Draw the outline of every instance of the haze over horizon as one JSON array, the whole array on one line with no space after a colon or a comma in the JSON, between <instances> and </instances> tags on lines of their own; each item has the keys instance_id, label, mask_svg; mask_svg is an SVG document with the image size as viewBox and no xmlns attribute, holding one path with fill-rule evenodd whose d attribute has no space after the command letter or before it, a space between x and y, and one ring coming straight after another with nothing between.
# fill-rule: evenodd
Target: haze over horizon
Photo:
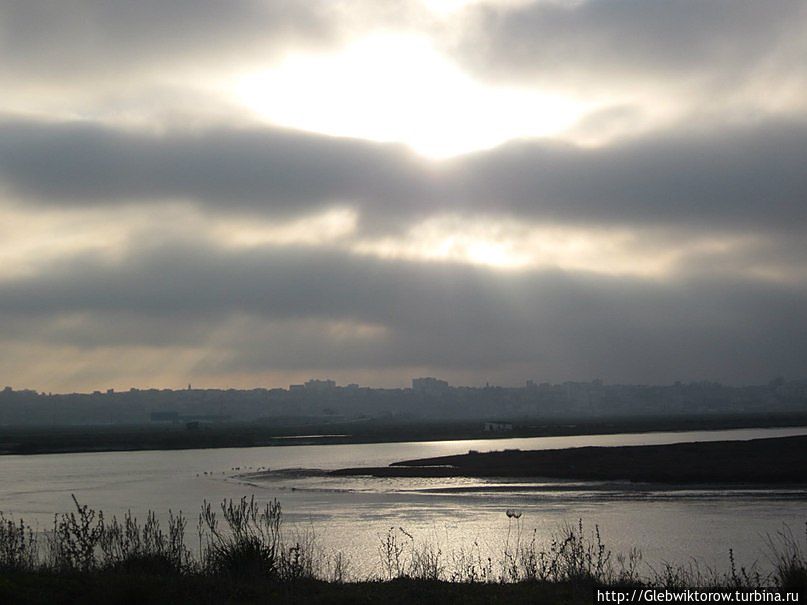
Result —
<instances>
[{"instance_id":1,"label":"haze over horizon","mask_svg":"<svg viewBox=\"0 0 807 605\"><path fill-rule=\"evenodd\" d=\"M391 384L366 385L353 382L340 383L327 378L315 377L288 384L258 384L237 386L194 384L190 383L182 385L168 384L155 384L117 388L99 384L92 388L70 391L48 391L39 389L34 385L0 385L3 394L35 393L42 396L83 395L97 394L118 395L133 391L141 392L154 391L209 391L232 390L239 391L264 390L281 390L290 391L305 386L309 393L318 394L342 390L348 392L357 389L400 390L413 390L412 381L418 379L435 380L440 383L447 383L447 390L460 389L476 389L482 391L489 389L519 390L529 390L549 385L556 389L568 385L600 387L673 388L679 386L687 388L710 388L715 385L725 388L756 388L768 386L775 389L779 385L799 386L807 384L807 379L800 377L788 377L778 376L764 382L753 384L724 384L706 379L686 383L682 381L664 384L634 383L609 383L600 379L590 379L582 378L560 382L528 380L519 384L512 383L504 384L485 382L478 384L451 384L439 378L421 376ZM332 387L324 387L317 383L328 383L333 382ZM309 390L306 384L309 382L314 383Z\"/></svg>"},{"instance_id":2,"label":"haze over horizon","mask_svg":"<svg viewBox=\"0 0 807 605\"><path fill-rule=\"evenodd\" d=\"M761 384L778 375L803 378L807 346L807 1L766 3L725 0L411 0L203 1L32 0L0 3L0 321L0 383L56 392L195 384L204 387L284 386L318 376L370 386L400 386L417 376L438 376L453 384L482 385L601 378L609 383L659 384L705 379L734 384Z\"/></svg>"}]
</instances>

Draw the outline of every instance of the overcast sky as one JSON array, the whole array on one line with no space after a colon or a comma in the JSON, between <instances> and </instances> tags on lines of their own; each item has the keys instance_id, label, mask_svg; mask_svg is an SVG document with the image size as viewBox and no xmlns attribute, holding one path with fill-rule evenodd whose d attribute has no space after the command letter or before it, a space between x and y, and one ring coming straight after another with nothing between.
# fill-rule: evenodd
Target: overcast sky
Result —
<instances>
[{"instance_id":1,"label":"overcast sky","mask_svg":"<svg viewBox=\"0 0 807 605\"><path fill-rule=\"evenodd\" d=\"M0 0L0 383L55 392L137 387L274 387L317 377L377 386L405 386L413 376L436 375L456 384L522 384L526 379L656 383L710 379L740 384L807 376L807 0L239 0Z\"/></svg>"}]
</instances>

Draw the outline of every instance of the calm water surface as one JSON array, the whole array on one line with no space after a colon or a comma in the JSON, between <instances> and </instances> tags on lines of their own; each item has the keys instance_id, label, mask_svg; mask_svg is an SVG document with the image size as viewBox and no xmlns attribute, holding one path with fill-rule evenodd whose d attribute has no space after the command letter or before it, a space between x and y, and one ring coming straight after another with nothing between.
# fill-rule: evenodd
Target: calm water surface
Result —
<instances>
[{"instance_id":1,"label":"calm water surface","mask_svg":"<svg viewBox=\"0 0 807 605\"><path fill-rule=\"evenodd\" d=\"M582 519L587 526L599 525L605 544L620 552L635 546L643 551L646 564L657 566L663 561L686 562L693 556L702 564L725 569L730 547L741 564L766 563L765 536L781 530L785 524L801 534L807 521L807 489L746 490L666 489L620 483L505 480L330 477L293 469L330 469L353 466L379 466L403 459L510 448L548 449L594 445L635 445L756 438L807 434L807 427L796 428L731 430L482 440L161 451L0 456L0 511L48 528L55 512L69 511L72 496L111 515L130 510L142 516L149 508L160 513L181 510L194 518L203 499L215 501L254 494L259 500L278 498L292 527L313 531L323 548L344 550L356 571L369 573L377 564L379 537L391 527L402 527L420 539L439 543L446 552L473 544L493 552L501 548L508 532L507 508L522 510L521 531L545 541L561 524ZM268 474L254 472L260 468L272 469Z\"/></svg>"}]
</instances>

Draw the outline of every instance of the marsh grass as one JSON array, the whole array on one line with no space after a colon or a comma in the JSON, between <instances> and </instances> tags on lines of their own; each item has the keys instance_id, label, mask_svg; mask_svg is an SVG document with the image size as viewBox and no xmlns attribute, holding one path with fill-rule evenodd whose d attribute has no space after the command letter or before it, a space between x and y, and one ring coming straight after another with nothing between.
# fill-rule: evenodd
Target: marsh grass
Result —
<instances>
[{"instance_id":1,"label":"marsh grass","mask_svg":"<svg viewBox=\"0 0 807 605\"><path fill-rule=\"evenodd\" d=\"M768 557L773 565L775 583L785 589L800 589L804 590L807 586L807 523L804 524L804 544L800 543L799 539L791 529L787 527L780 531L774 536L768 536L767 541Z\"/></svg>"},{"instance_id":2,"label":"marsh grass","mask_svg":"<svg viewBox=\"0 0 807 605\"><path fill-rule=\"evenodd\" d=\"M381 579L388 580L408 578L435 581L444 580L447 572L446 568L447 560L437 540L424 541L418 542L413 535L401 527L390 527L386 533L380 537L380 542L378 549L381 572Z\"/></svg>"},{"instance_id":3,"label":"marsh grass","mask_svg":"<svg viewBox=\"0 0 807 605\"><path fill-rule=\"evenodd\" d=\"M15 521L7 518L0 511L0 570L31 570L37 566L39 549L36 535L30 526L26 525L22 519Z\"/></svg>"},{"instance_id":4,"label":"marsh grass","mask_svg":"<svg viewBox=\"0 0 807 605\"><path fill-rule=\"evenodd\" d=\"M253 498L243 498L239 501L228 500L221 503L219 514L208 501L203 503L198 523L200 549L199 560L206 571L217 575L279 577L281 542L280 536L281 512L280 504L275 500L266 504L261 508Z\"/></svg>"},{"instance_id":5,"label":"marsh grass","mask_svg":"<svg viewBox=\"0 0 807 605\"><path fill-rule=\"evenodd\" d=\"M501 550L482 548L477 541L448 551L435 539L420 540L402 527L392 527L379 536L377 572L362 579L351 572L351 560L341 551L324 552L312 530L284 532L281 505L275 500L259 505L254 498L224 501L217 507L205 501L198 518L198 552L195 556L186 545L187 518L169 511L166 528L151 511L142 524L128 511L121 519L109 518L74 499L75 511L55 516L52 533L39 534L21 520L12 520L0 513L0 572L29 572L57 574L117 573L130 577L169 575L187 577L226 578L230 581L291 585L301 582L343 583L361 581L387 582L414 581L472 584L522 584L563 585L583 588L597 586L715 587L746 588L770 587L803 590L807 584L807 524L803 536L787 528L767 538L767 552L773 571L764 575L755 567L737 567L733 551L728 551L729 571L721 573L692 561L685 565L664 563L656 567L644 563L638 550L614 554L604 543L598 527L587 529L581 521L563 526L545 540L534 530L526 533L520 516L508 516L508 528Z\"/></svg>"},{"instance_id":6,"label":"marsh grass","mask_svg":"<svg viewBox=\"0 0 807 605\"><path fill-rule=\"evenodd\" d=\"M536 530L532 532L529 540L524 541L521 520L517 518L515 531L509 527L501 565L501 580L513 582L526 581L595 583L609 581L612 574L611 558L613 553L602 543L599 527L595 526L592 532L586 533L581 519L576 525L566 524L553 536L545 549L539 547ZM515 535L511 544L511 534Z\"/></svg>"},{"instance_id":7,"label":"marsh grass","mask_svg":"<svg viewBox=\"0 0 807 605\"><path fill-rule=\"evenodd\" d=\"M120 522L114 516L110 523L104 526L99 539L99 545L102 555L103 567L126 572L140 571L155 574L163 573L174 574L190 569L192 565L190 553L185 543L187 520L181 513L176 515L169 510L168 529L164 532L154 512L149 511L145 523L141 526L128 510Z\"/></svg>"}]
</instances>

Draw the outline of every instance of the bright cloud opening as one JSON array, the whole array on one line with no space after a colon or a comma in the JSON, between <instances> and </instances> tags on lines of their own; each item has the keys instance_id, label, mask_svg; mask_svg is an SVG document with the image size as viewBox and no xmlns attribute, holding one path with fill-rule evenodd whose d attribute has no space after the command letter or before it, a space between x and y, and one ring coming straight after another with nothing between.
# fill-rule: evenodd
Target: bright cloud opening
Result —
<instances>
[{"instance_id":1,"label":"bright cloud opening","mask_svg":"<svg viewBox=\"0 0 807 605\"><path fill-rule=\"evenodd\" d=\"M422 261L446 261L478 265L504 270L546 270L581 271L616 276L620 275L652 279L662 278L679 269L688 256L700 254L732 254L754 242L753 238L733 235L703 237L665 234L652 229L644 230L544 224L531 225L512 221L493 221L481 219L465 219L453 216L437 216L417 224L401 236L359 241L352 247L355 252L393 259L397 258Z\"/></svg>"},{"instance_id":2,"label":"bright cloud opening","mask_svg":"<svg viewBox=\"0 0 807 605\"><path fill-rule=\"evenodd\" d=\"M335 208L321 213L290 221L280 222L237 220L220 221L214 229L215 239L227 245L238 247L249 247L265 245L319 245L336 242L351 235L356 230L357 216L355 210L348 208Z\"/></svg>"},{"instance_id":3,"label":"bright cloud opening","mask_svg":"<svg viewBox=\"0 0 807 605\"><path fill-rule=\"evenodd\" d=\"M275 68L241 77L234 85L235 94L250 110L274 124L337 136L355 137L384 142L402 142L426 157L441 158L493 147L513 138L553 136L570 128L593 106L575 99L528 89L488 86L473 80L433 47L426 37L402 34L377 34L362 39L336 54L293 54Z\"/></svg>"}]
</instances>

